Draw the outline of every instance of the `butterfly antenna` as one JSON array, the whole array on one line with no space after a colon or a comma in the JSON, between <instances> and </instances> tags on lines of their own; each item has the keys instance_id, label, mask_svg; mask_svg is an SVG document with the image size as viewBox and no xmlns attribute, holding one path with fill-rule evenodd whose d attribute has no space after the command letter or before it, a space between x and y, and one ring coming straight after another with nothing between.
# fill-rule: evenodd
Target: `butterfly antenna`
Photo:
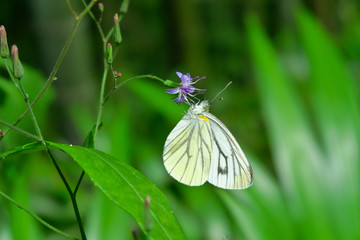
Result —
<instances>
[{"instance_id":1,"label":"butterfly antenna","mask_svg":"<svg viewBox=\"0 0 360 240\"><path fill-rule=\"evenodd\" d=\"M185 113L186 113L185 109L180 105L178 105L184 112ZM182 113L181 115L183 115Z\"/></svg>"},{"instance_id":2,"label":"butterfly antenna","mask_svg":"<svg viewBox=\"0 0 360 240\"><path fill-rule=\"evenodd\" d=\"M217 97L231 84L232 84L232 81L231 81L218 93L210 103L210 104L214 102L214 99L215 101ZM223 98L219 99L222 100L222 99Z\"/></svg>"}]
</instances>

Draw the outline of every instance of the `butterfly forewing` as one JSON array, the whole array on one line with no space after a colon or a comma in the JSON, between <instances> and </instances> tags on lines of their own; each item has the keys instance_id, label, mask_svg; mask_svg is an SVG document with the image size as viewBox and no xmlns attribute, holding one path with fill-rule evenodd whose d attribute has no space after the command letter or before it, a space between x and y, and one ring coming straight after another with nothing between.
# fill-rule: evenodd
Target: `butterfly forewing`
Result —
<instances>
[{"instance_id":1,"label":"butterfly forewing","mask_svg":"<svg viewBox=\"0 0 360 240\"><path fill-rule=\"evenodd\" d=\"M201 185L208 179L213 145L212 142L212 134L209 122L201 118L187 114L183 118L176 126L169 135L165 143L163 155L164 163L165 167L170 175L180 182L192 186L196 186Z\"/></svg>"},{"instance_id":2,"label":"butterfly forewing","mask_svg":"<svg viewBox=\"0 0 360 240\"><path fill-rule=\"evenodd\" d=\"M209 113L203 113L209 120L213 138L213 144L212 159L208 181L212 184L218 187L228 189L243 189L251 186L253 179L252 169L241 148L233 136L223 123L213 115Z\"/></svg>"}]
</instances>

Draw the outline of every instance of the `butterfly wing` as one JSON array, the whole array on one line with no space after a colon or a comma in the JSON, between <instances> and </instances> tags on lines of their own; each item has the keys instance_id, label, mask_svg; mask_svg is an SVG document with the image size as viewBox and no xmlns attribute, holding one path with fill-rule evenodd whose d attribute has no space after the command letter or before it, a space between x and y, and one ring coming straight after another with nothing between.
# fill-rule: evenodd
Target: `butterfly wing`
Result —
<instances>
[{"instance_id":1,"label":"butterfly wing","mask_svg":"<svg viewBox=\"0 0 360 240\"><path fill-rule=\"evenodd\" d=\"M201 118L187 114L183 118L175 127L169 135L165 143L163 157L165 167L170 175L181 183L193 186L198 186L203 184L208 179L213 145L212 144L212 134L209 122Z\"/></svg>"},{"instance_id":2,"label":"butterfly wing","mask_svg":"<svg viewBox=\"0 0 360 240\"><path fill-rule=\"evenodd\" d=\"M241 148L233 136L224 124L212 114L208 113L203 113L209 120L213 137L213 144L212 159L208 181L212 184L218 187L228 189L244 189L250 187L253 181L253 174L251 166Z\"/></svg>"}]
</instances>

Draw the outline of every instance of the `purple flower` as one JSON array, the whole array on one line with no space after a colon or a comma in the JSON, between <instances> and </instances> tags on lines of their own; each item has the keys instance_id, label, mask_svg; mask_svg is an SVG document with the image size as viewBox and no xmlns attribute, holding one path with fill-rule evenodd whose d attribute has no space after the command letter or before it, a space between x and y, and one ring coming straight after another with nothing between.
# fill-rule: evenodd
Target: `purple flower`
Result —
<instances>
[{"instance_id":1,"label":"purple flower","mask_svg":"<svg viewBox=\"0 0 360 240\"><path fill-rule=\"evenodd\" d=\"M190 74L189 73L185 74L179 73L181 72L176 72L176 73L181 80L181 83L179 87L171 89L166 89L166 92L170 94L179 94L179 96L175 99L172 101L178 104L185 101L188 105L191 105L189 101L194 102L190 97L194 97L198 94L203 92L207 90L203 89L199 89L194 87L193 84L197 83L200 80L205 78L206 77L198 78L200 77L191 78Z\"/></svg>"}]
</instances>

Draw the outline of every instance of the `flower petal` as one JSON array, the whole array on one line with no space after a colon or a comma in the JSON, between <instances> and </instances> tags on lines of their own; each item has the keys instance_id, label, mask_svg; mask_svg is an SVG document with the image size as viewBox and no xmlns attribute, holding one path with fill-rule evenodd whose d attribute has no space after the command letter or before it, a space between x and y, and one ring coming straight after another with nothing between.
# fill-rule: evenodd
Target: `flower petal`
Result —
<instances>
[{"instance_id":1,"label":"flower petal","mask_svg":"<svg viewBox=\"0 0 360 240\"><path fill-rule=\"evenodd\" d=\"M192 80L190 75L188 72L185 76L185 74L182 75L181 80L182 85L187 86L192 84Z\"/></svg>"},{"instance_id":2,"label":"flower petal","mask_svg":"<svg viewBox=\"0 0 360 240\"><path fill-rule=\"evenodd\" d=\"M173 102L178 103L178 104L184 101L184 98L181 94L177 97L179 98L174 99Z\"/></svg>"},{"instance_id":3,"label":"flower petal","mask_svg":"<svg viewBox=\"0 0 360 240\"><path fill-rule=\"evenodd\" d=\"M179 93L180 89L178 88L175 88L171 89L166 89L165 91L170 94L174 94Z\"/></svg>"},{"instance_id":4,"label":"flower petal","mask_svg":"<svg viewBox=\"0 0 360 240\"><path fill-rule=\"evenodd\" d=\"M180 88L180 91L187 93L193 93L195 91L195 87L194 87L190 85L189 86L185 86Z\"/></svg>"},{"instance_id":5,"label":"flower petal","mask_svg":"<svg viewBox=\"0 0 360 240\"><path fill-rule=\"evenodd\" d=\"M183 74L180 72L176 72L176 73L180 79L182 78Z\"/></svg>"}]
</instances>

